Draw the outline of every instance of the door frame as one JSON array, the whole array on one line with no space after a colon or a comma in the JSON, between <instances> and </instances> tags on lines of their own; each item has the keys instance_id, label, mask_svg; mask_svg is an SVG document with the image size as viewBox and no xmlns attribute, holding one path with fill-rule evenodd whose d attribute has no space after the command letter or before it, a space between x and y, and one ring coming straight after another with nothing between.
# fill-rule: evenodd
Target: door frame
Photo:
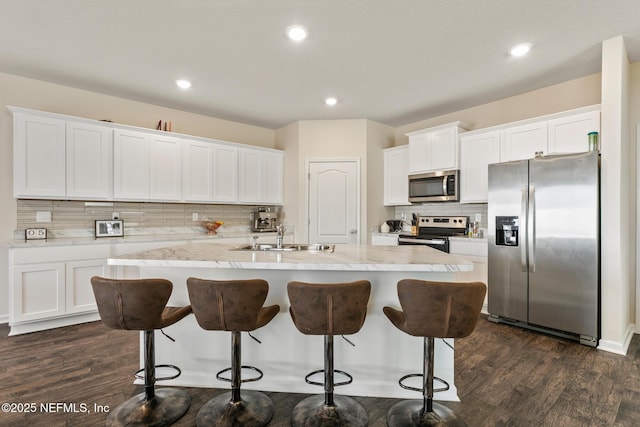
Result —
<instances>
[{"instance_id":1,"label":"door frame","mask_svg":"<svg viewBox=\"0 0 640 427\"><path fill-rule=\"evenodd\" d=\"M303 225L304 225L304 235L307 243L309 243L310 219L310 184L310 167L312 163L355 163L356 169L356 227L357 231L356 236L356 244L361 244L361 239L363 235L361 232L361 175L360 158L356 157L339 157L337 158L305 158L305 172L304 176L306 180L305 185L305 213Z\"/></svg>"}]
</instances>

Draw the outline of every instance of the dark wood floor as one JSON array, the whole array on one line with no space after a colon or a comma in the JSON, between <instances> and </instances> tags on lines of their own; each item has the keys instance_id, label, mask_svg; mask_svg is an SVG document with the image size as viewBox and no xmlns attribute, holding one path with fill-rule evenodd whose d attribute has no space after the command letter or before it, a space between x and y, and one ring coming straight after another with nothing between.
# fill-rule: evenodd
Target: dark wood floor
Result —
<instances>
[{"instance_id":1,"label":"dark wood floor","mask_svg":"<svg viewBox=\"0 0 640 427\"><path fill-rule=\"evenodd\" d=\"M456 342L455 375L461 403L442 402L463 417L470 426L640 426L640 336L634 336L628 355L624 357L596 350L565 340L509 326L490 323L483 316L472 336ZM0 403L37 404L37 413L0 413L0 426L102 426L107 415L94 412L94 404L113 408L142 389L132 384L132 372L137 369L138 334L110 330L97 322L8 338L8 327L0 324ZM280 393L269 393L277 408L270 426L288 426L290 409L305 395ZM204 402L225 390L187 388L193 400L190 409L175 426L194 426L197 412ZM367 409L370 426L385 426L385 412L397 400L355 397ZM60 412L42 413L40 405L56 403L76 404L76 413L54 405L49 405ZM85 413L82 404L86 404L89 413Z\"/></svg>"}]
</instances>

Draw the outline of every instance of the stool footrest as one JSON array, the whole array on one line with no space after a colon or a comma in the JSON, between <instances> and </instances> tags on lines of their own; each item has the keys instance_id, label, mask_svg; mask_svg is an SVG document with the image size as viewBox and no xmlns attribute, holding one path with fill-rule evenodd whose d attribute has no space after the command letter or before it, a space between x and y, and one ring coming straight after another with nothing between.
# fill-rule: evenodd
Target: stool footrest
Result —
<instances>
[{"instance_id":1,"label":"stool footrest","mask_svg":"<svg viewBox=\"0 0 640 427\"><path fill-rule=\"evenodd\" d=\"M155 365L154 368L168 368L173 369L177 372L175 375L164 377L156 377L155 380L158 381L169 380L177 378L181 375L181 370L177 366L168 364L163 364L161 365ZM134 374L136 379L145 380L145 376L144 374L145 368L139 370Z\"/></svg>"},{"instance_id":2,"label":"stool footrest","mask_svg":"<svg viewBox=\"0 0 640 427\"><path fill-rule=\"evenodd\" d=\"M399 385L405 389L421 392L423 392L423 388L419 388L410 386L403 384L403 381L409 378L419 377L423 378L423 374L408 374L399 379ZM435 376L432 378L445 386L438 388L434 388L433 392L439 392L449 390L450 386L449 383L442 379Z\"/></svg>"},{"instance_id":3,"label":"stool footrest","mask_svg":"<svg viewBox=\"0 0 640 427\"><path fill-rule=\"evenodd\" d=\"M348 379L341 382L337 382L332 385L336 386L340 386L345 385L352 383L353 379L351 375L344 371L339 370L335 369L333 373L339 373L346 376ZM305 382L312 385L324 386L324 383L319 382L315 381L311 381L309 378L314 375L320 373L324 373L323 369L311 372L305 376Z\"/></svg>"},{"instance_id":4,"label":"stool footrest","mask_svg":"<svg viewBox=\"0 0 640 427\"><path fill-rule=\"evenodd\" d=\"M247 382L251 382L260 380L263 376L263 372L259 369L255 367L246 365L242 365L240 369L248 369L257 372L258 376L252 378L242 379L239 381L242 383ZM223 373L229 372L233 369L230 367L219 371L216 375L216 379L227 382L232 382L232 378L227 378L222 376Z\"/></svg>"}]
</instances>

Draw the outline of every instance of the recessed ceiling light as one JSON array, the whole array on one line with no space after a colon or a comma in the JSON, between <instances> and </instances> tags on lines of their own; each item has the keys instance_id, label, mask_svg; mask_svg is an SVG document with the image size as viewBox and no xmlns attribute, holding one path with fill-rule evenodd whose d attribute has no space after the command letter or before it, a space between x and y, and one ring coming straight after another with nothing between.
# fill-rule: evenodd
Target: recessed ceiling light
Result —
<instances>
[{"instance_id":1,"label":"recessed ceiling light","mask_svg":"<svg viewBox=\"0 0 640 427\"><path fill-rule=\"evenodd\" d=\"M334 97L329 97L325 99L325 104L331 106L338 104L337 103L337 99Z\"/></svg>"},{"instance_id":2,"label":"recessed ceiling light","mask_svg":"<svg viewBox=\"0 0 640 427\"><path fill-rule=\"evenodd\" d=\"M286 29L286 33L289 38L294 41L301 41L307 38L308 33L307 29L303 26L299 25L291 25Z\"/></svg>"},{"instance_id":3,"label":"recessed ceiling light","mask_svg":"<svg viewBox=\"0 0 640 427\"><path fill-rule=\"evenodd\" d=\"M509 52L512 56L517 57L521 57L527 54L530 50L532 46L530 43L524 43L513 46Z\"/></svg>"},{"instance_id":4,"label":"recessed ceiling light","mask_svg":"<svg viewBox=\"0 0 640 427\"><path fill-rule=\"evenodd\" d=\"M182 89L189 89L191 86L191 82L187 80L181 79L175 81L176 85Z\"/></svg>"}]
</instances>

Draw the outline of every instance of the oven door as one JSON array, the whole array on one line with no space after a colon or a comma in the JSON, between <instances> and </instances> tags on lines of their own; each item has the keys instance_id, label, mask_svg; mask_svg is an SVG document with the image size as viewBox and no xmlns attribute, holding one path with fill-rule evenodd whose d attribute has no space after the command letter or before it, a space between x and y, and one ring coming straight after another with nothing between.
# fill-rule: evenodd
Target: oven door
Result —
<instances>
[{"instance_id":1,"label":"oven door","mask_svg":"<svg viewBox=\"0 0 640 427\"><path fill-rule=\"evenodd\" d=\"M449 239L445 238L437 237L409 236L400 236L398 240L398 245L425 245L444 252L449 253Z\"/></svg>"}]
</instances>

